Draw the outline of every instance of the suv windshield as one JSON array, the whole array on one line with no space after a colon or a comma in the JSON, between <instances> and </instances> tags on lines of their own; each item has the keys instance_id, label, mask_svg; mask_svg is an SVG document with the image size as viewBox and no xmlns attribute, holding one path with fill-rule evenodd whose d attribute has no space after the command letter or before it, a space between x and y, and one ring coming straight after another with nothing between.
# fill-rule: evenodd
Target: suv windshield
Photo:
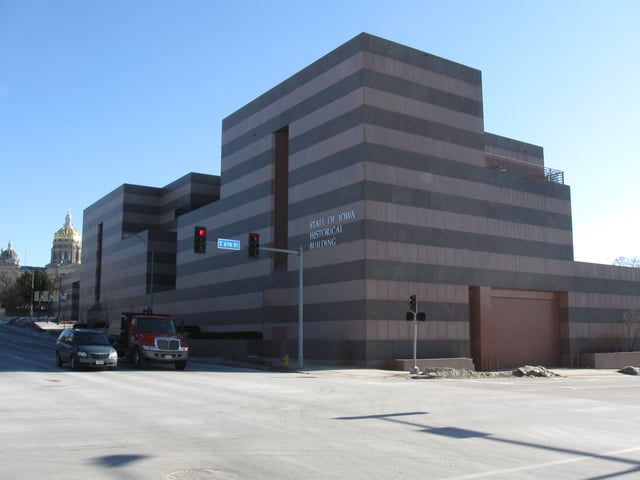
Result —
<instances>
[{"instance_id":1,"label":"suv windshield","mask_svg":"<svg viewBox=\"0 0 640 480\"><path fill-rule=\"evenodd\" d=\"M111 345L105 335L99 332L76 332L74 336L74 343L78 345Z\"/></svg>"},{"instance_id":2,"label":"suv windshield","mask_svg":"<svg viewBox=\"0 0 640 480\"><path fill-rule=\"evenodd\" d=\"M159 332L172 334L176 333L174 322L170 319L156 318L151 318L139 317L137 325L138 331L143 332Z\"/></svg>"}]
</instances>

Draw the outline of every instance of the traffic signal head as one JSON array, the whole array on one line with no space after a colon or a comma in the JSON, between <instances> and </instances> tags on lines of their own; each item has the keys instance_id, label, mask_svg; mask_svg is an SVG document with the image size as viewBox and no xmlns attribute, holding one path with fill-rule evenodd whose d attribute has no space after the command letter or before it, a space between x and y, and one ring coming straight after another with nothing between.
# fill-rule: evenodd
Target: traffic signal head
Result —
<instances>
[{"instance_id":1,"label":"traffic signal head","mask_svg":"<svg viewBox=\"0 0 640 480\"><path fill-rule=\"evenodd\" d=\"M260 234L251 232L253 233L249 233L248 240L248 257L255 257L259 256L260 238Z\"/></svg>"},{"instance_id":2,"label":"traffic signal head","mask_svg":"<svg viewBox=\"0 0 640 480\"><path fill-rule=\"evenodd\" d=\"M414 313L417 311L417 301L416 296L415 294L410 296L410 303L409 301L410 307L410 311Z\"/></svg>"},{"instance_id":3,"label":"traffic signal head","mask_svg":"<svg viewBox=\"0 0 640 480\"><path fill-rule=\"evenodd\" d=\"M194 229L194 253L204 254L206 253L207 233L207 227L197 226Z\"/></svg>"}]
</instances>

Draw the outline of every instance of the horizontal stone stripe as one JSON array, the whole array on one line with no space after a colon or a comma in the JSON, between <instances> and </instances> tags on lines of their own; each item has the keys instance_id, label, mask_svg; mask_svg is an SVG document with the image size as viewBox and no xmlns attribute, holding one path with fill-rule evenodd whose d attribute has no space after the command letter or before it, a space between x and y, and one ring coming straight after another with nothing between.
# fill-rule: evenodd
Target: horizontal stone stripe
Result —
<instances>
[{"instance_id":1,"label":"horizontal stone stripe","mask_svg":"<svg viewBox=\"0 0 640 480\"><path fill-rule=\"evenodd\" d=\"M213 244L210 252L203 256L199 255L193 255L194 261L184 263L178 268L179 276L178 288L187 289L204 285L214 286L220 283L242 281L247 277L264 278L264 283L277 282L280 276L280 272L272 272L272 262L270 254L263 254L258 258L248 258L246 239L242 238L243 245L240 251L218 250ZM204 257L199 259L196 257Z\"/></svg>"},{"instance_id":2,"label":"horizontal stone stripe","mask_svg":"<svg viewBox=\"0 0 640 480\"><path fill-rule=\"evenodd\" d=\"M414 188L421 190L450 194L458 194L468 198L505 204L567 215L571 215L571 206L569 200L551 198L542 194L523 191L452 177L435 174L430 172L410 170L393 165L368 162L366 172L367 180L382 183L392 183L396 186Z\"/></svg>"},{"instance_id":3,"label":"horizontal stone stripe","mask_svg":"<svg viewBox=\"0 0 640 480\"><path fill-rule=\"evenodd\" d=\"M222 146L222 158L230 155L261 137L265 136L310 114L362 87L367 87L380 90L399 95L406 99L419 101L466 114L482 117L482 103L477 101L446 92L367 70L355 73L330 86L321 92L259 123L254 125L245 132L232 139L224 139ZM484 149L484 141L478 148ZM392 111L386 115L393 115ZM431 130L436 129L432 125Z\"/></svg>"},{"instance_id":4,"label":"horizontal stone stripe","mask_svg":"<svg viewBox=\"0 0 640 480\"><path fill-rule=\"evenodd\" d=\"M289 136L293 138L305 133L349 112L362 106L366 97L364 93L365 89L360 87L330 102L320 106L306 115L296 119L289 124Z\"/></svg>"},{"instance_id":5,"label":"horizontal stone stripe","mask_svg":"<svg viewBox=\"0 0 640 480\"><path fill-rule=\"evenodd\" d=\"M365 182L358 182L351 185L328 191L322 195L296 202L289 205L289 217L290 221L309 216L314 215L319 211L337 208L343 205L361 201L365 196Z\"/></svg>"},{"instance_id":6,"label":"horizontal stone stripe","mask_svg":"<svg viewBox=\"0 0 640 480\"><path fill-rule=\"evenodd\" d=\"M379 55L383 57L387 57L450 77L480 86L482 81L480 71L471 67L427 53L423 51L381 38L367 34L363 34L358 37L362 49Z\"/></svg>"},{"instance_id":7,"label":"horizontal stone stripe","mask_svg":"<svg viewBox=\"0 0 640 480\"><path fill-rule=\"evenodd\" d=\"M174 197L164 202L163 203L160 208L163 214L172 216L176 215L180 215L192 210L199 208L199 207L218 200L220 197L219 191L208 193L199 193L196 191L191 191L179 196Z\"/></svg>"},{"instance_id":8,"label":"horizontal stone stripe","mask_svg":"<svg viewBox=\"0 0 640 480\"><path fill-rule=\"evenodd\" d=\"M494 147L499 150L503 150L522 155L542 159L543 157L543 148L536 145L486 132L485 133L485 143L486 147Z\"/></svg>"},{"instance_id":9,"label":"horizontal stone stripe","mask_svg":"<svg viewBox=\"0 0 640 480\"><path fill-rule=\"evenodd\" d=\"M598 278L608 278L620 280L626 280L640 282L640 268L634 268L610 265L579 262L574 262L574 275L587 278L593 277Z\"/></svg>"},{"instance_id":10,"label":"horizontal stone stripe","mask_svg":"<svg viewBox=\"0 0 640 480\"><path fill-rule=\"evenodd\" d=\"M314 182L319 178L329 174L332 172L337 171L362 163L365 159L363 144L359 144L337 152L299 168L291 170L289 174L289 181L290 189L309 182Z\"/></svg>"},{"instance_id":11,"label":"horizontal stone stripe","mask_svg":"<svg viewBox=\"0 0 640 480\"><path fill-rule=\"evenodd\" d=\"M364 52L363 59L363 68L390 76L400 78L425 87L447 92L466 98L477 101L482 101L482 87L481 82L469 81L451 76L439 69L434 70L423 64L413 64L404 62L400 59L371 52ZM479 80L481 74L477 70Z\"/></svg>"},{"instance_id":12,"label":"horizontal stone stripe","mask_svg":"<svg viewBox=\"0 0 640 480\"><path fill-rule=\"evenodd\" d=\"M435 174L498 187L508 190L522 191L546 197L550 197L570 201L570 190L568 186L529 177L503 172L498 173L483 166L476 166L466 163L417 152L397 149L381 145L366 144L362 147L366 150L360 155L368 160L367 161Z\"/></svg>"},{"instance_id":13,"label":"horizontal stone stripe","mask_svg":"<svg viewBox=\"0 0 640 480\"><path fill-rule=\"evenodd\" d=\"M404 150L411 151L423 154L427 154L471 165L486 167L486 159L483 151L479 149L453 143L446 140L440 140L436 138L430 138L424 135L411 133L403 131L365 123L364 128L365 142L371 144L382 145L399 150Z\"/></svg>"},{"instance_id":14,"label":"horizontal stone stripe","mask_svg":"<svg viewBox=\"0 0 640 480\"><path fill-rule=\"evenodd\" d=\"M380 340L402 340L412 344L415 327L412 321L407 321L404 312L401 318L397 317L388 319L376 320L369 319L366 323L367 331L367 340L374 342ZM418 321L418 340L433 339L447 339L452 341L469 339L469 320L461 321L429 320L425 321Z\"/></svg>"},{"instance_id":15,"label":"horizontal stone stripe","mask_svg":"<svg viewBox=\"0 0 640 480\"><path fill-rule=\"evenodd\" d=\"M128 274L125 279L121 276L114 277L104 274L101 280L101 286L104 293L103 297L113 298L113 294L117 292L118 298L128 299L133 295L142 296L150 294L150 275L144 273ZM173 275L154 273L154 295L167 290L173 290L175 287L175 278Z\"/></svg>"},{"instance_id":16,"label":"horizontal stone stripe","mask_svg":"<svg viewBox=\"0 0 640 480\"><path fill-rule=\"evenodd\" d=\"M183 312L183 306L178 303L176 310L180 312L180 319L184 320L186 325L203 325L211 327L207 330L216 331L215 327L219 325L222 331L246 331L255 330L262 331L262 308L246 308L242 310L222 311L207 312L205 311Z\"/></svg>"},{"instance_id":17,"label":"horizontal stone stripe","mask_svg":"<svg viewBox=\"0 0 640 480\"><path fill-rule=\"evenodd\" d=\"M363 54L356 43L347 43L316 61L280 83L223 119L222 124L224 144L225 133L232 130L240 124L265 111L267 116L271 116L269 109L271 105L280 104L282 110L289 108L298 101L289 98L304 98L312 96L332 82L339 83L345 76L349 76L361 69Z\"/></svg>"},{"instance_id":18,"label":"horizontal stone stripe","mask_svg":"<svg viewBox=\"0 0 640 480\"><path fill-rule=\"evenodd\" d=\"M551 275L542 273L518 272L493 268L450 266L436 264L377 260L359 260L356 261L305 269L305 286L318 285L335 282L347 282L362 279L435 284L439 283L451 285L484 285L499 288L540 290L549 291L571 291L578 290L587 292L623 295L637 295L637 283L625 281L598 280L590 279L584 282L571 276ZM266 276L261 280L257 278L248 279L248 283L243 280L239 280L223 287L219 294L230 295L235 294L239 291L257 291L263 289ZM202 295L211 295L211 285L203 285L198 293L184 291L191 298L198 298ZM296 285L297 271L284 273L290 285Z\"/></svg>"},{"instance_id":19,"label":"horizontal stone stripe","mask_svg":"<svg viewBox=\"0 0 640 480\"><path fill-rule=\"evenodd\" d=\"M159 187L155 187L143 185L125 183L123 185L125 197L126 196L154 197L159 198L162 193L162 189Z\"/></svg>"},{"instance_id":20,"label":"horizontal stone stripe","mask_svg":"<svg viewBox=\"0 0 640 480\"><path fill-rule=\"evenodd\" d=\"M344 187L289 205L289 216L291 220L311 215L315 212L337 207L343 204L351 203L364 198L368 200L392 204L417 207L434 210L439 210L505 221L558 229L571 230L571 216L541 211L534 209L490 202L453 195L408 188L375 182L358 182L348 186Z\"/></svg>"},{"instance_id":21,"label":"horizontal stone stripe","mask_svg":"<svg viewBox=\"0 0 640 480\"><path fill-rule=\"evenodd\" d=\"M405 79L395 76L369 70L364 70L363 81L363 86L368 87L372 89L394 94L409 100L413 100L434 105L458 112L481 118L483 117L482 101L469 98L437 88L430 87Z\"/></svg>"},{"instance_id":22,"label":"horizontal stone stripe","mask_svg":"<svg viewBox=\"0 0 640 480\"><path fill-rule=\"evenodd\" d=\"M415 207L371 201L366 201L365 206L368 219L375 221L401 223L412 226L426 227L443 230L475 233L502 237L506 239L521 239L561 245L572 245L572 232L569 230L549 228L542 228L538 226L493 219L438 210L432 210L419 207Z\"/></svg>"},{"instance_id":23,"label":"horizontal stone stripe","mask_svg":"<svg viewBox=\"0 0 640 480\"><path fill-rule=\"evenodd\" d=\"M469 322L469 308L468 304L444 302L433 302L426 299L418 298L418 310L426 313L426 322ZM372 299L368 299L366 317L367 320L391 320L406 321L406 313L408 310L408 296L406 300L398 301L389 301ZM316 305L313 306L315 311Z\"/></svg>"},{"instance_id":24,"label":"horizontal stone stripe","mask_svg":"<svg viewBox=\"0 0 640 480\"><path fill-rule=\"evenodd\" d=\"M449 178L469 183L494 187L494 200L514 191L532 195L531 202L542 202L548 209L548 202L544 201L547 197L563 201L568 205L570 201L570 188L566 186L540 180L512 175L497 174L489 169L427 155L398 150L378 145L362 144L340 151L290 172L290 185L295 186L312 181L332 171L365 161L395 168L408 170L407 177L397 176L399 183L415 182L415 178L425 173L436 175L445 181ZM468 187L462 190L469 191Z\"/></svg>"},{"instance_id":25,"label":"horizontal stone stripe","mask_svg":"<svg viewBox=\"0 0 640 480\"><path fill-rule=\"evenodd\" d=\"M311 146L304 150L300 150L289 156L289 169L291 173L301 168L305 168L313 164L338 153L353 148L360 148L365 144L366 138L366 125L362 124L358 124L350 129L344 131L332 137Z\"/></svg>"},{"instance_id":26,"label":"horizontal stone stripe","mask_svg":"<svg viewBox=\"0 0 640 480\"><path fill-rule=\"evenodd\" d=\"M102 208L89 209L85 209L83 216L83 231L85 226L90 226L102 223L106 220L112 223L122 218L123 212L123 203L121 198L119 201L109 202L105 202L102 206Z\"/></svg>"},{"instance_id":27,"label":"horizontal stone stripe","mask_svg":"<svg viewBox=\"0 0 640 480\"><path fill-rule=\"evenodd\" d=\"M376 182L366 182L366 199L389 203L420 207L429 209L446 211L513 222L552 228L571 230L572 226L571 216L511 205L468 198L457 195L407 188Z\"/></svg>"},{"instance_id":28,"label":"horizontal stone stripe","mask_svg":"<svg viewBox=\"0 0 640 480\"><path fill-rule=\"evenodd\" d=\"M265 118L261 115L256 117L256 122L246 131L232 138L225 134L223 123L222 158L230 155L259 138L270 135L281 128L292 123L296 120L302 118L332 102L362 87L362 71L357 71L327 87L323 90L299 101L298 103L273 114L273 116Z\"/></svg>"},{"instance_id":29,"label":"horizontal stone stripe","mask_svg":"<svg viewBox=\"0 0 640 480\"><path fill-rule=\"evenodd\" d=\"M84 213L83 217L89 212L95 211L99 211L106 206L115 204L122 203L124 196L125 190L124 185L120 185L120 186L108 193L99 200L90 205L84 209Z\"/></svg>"},{"instance_id":30,"label":"horizontal stone stripe","mask_svg":"<svg viewBox=\"0 0 640 480\"><path fill-rule=\"evenodd\" d=\"M361 52L368 51L377 56L369 58L367 63L378 64L387 59L393 60L427 70L481 87L481 72L463 65L376 37L363 34L344 44L273 88L239 110L230 115L223 120L223 130L227 130L260 111L266 108L271 104L319 77L324 77L327 72L333 69L333 75L338 75L341 69L344 70L347 63L357 63L350 59Z\"/></svg>"},{"instance_id":31,"label":"horizontal stone stripe","mask_svg":"<svg viewBox=\"0 0 640 480\"><path fill-rule=\"evenodd\" d=\"M338 170L332 170L328 168L325 173L307 182L295 185L290 184L289 193L289 201L295 203L320 196L326 193L328 188L334 190L342 188L349 188L353 185L364 181L364 166L360 163L355 164L348 164Z\"/></svg>"},{"instance_id":32,"label":"horizontal stone stripe","mask_svg":"<svg viewBox=\"0 0 640 480\"><path fill-rule=\"evenodd\" d=\"M269 178L268 180L253 186L249 186L244 190L223 198L213 203L204 206L194 211L186 213L178 218L178 227L179 235L181 234L180 229L197 225L210 226L210 221L215 220L223 225L227 219L233 218L237 218L237 211L230 215L228 213L229 211L243 207L246 209L246 216L256 215L256 211L260 213L266 208L270 210L271 206L270 202L262 208L254 208L259 205L264 205L264 201L272 195L272 182ZM188 231L186 235L192 235Z\"/></svg>"},{"instance_id":33,"label":"horizontal stone stripe","mask_svg":"<svg viewBox=\"0 0 640 480\"><path fill-rule=\"evenodd\" d=\"M440 358L463 357L469 357L469 340L453 340L441 337L437 339L419 339L417 342L417 353L420 358ZM388 340L367 340L366 344L367 354L367 358L379 361L383 359L390 361L397 358L412 359L413 345L411 338L406 339ZM305 342L305 357L310 360L311 354Z\"/></svg>"},{"instance_id":34,"label":"horizontal stone stripe","mask_svg":"<svg viewBox=\"0 0 640 480\"><path fill-rule=\"evenodd\" d=\"M367 261L365 267L365 278L435 283L440 282L450 284L477 285L491 286L497 288L541 290L550 291L577 291L608 294L625 295L637 295L638 287L636 282L592 279L583 279L570 276L523 272L515 272L491 268L451 267L437 265L408 263L399 266L397 262L379 261Z\"/></svg>"},{"instance_id":35,"label":"horizontal stone stripe","mask_svg":"<svg viewBox=\"0 0 640 480\"><path fill-rule=\"evenodd\" d=\"M425 298L431 302L451 305L458 304L462 304L467 305L469 301L469 290L467 285L458 285L436 284L389 281L385 280L371 280L366 280L368 298L375 298L379 300L393 301L397 301L401 300L403 304L406 304L410 294L416 294L420 305Z\"/></svg>"},{"instance_id":36,"label":"horizontal stone stripe","mask_svg":"<svg viewBox=\"0 0 640 480\"><path fill-rule=\"evenodd\" d=\"M290 154L294 154L299 151L310 147L363 123L366 124L403 132L470 148L483 149L483 135L478 133L453 127L435 122L379 109L365 105L290 140Z\"/></svg>"},{"instance_id":37,"label":"horizontal stone stripe","mask_svg":"<svg viewBox=\"0 0 640 480\"><path fill-rule=\"evenodd\" d=\"M418 100L406 98L399 93L391 93L371 88L364 88L364 104L386 111L410 116L420 119L437 121L438 123L482 134L484 131L483 117L467 113L459 112L453 109L449 108L449 105L438 105Z\"/></svg>"},{"instance_id":38,"label":"horizontal stone stripe","mask_svg":"<svg viewBox=\"0 0 640 480\"><path fill-rule=\"evenodd\" d=\"M567 277L571 271L571 261L518 255L512 255L496 252L487 252L478 250L460 249L424 244L398 243L366 239L367 258L371 260L394 261L402 264L409 263L455 267L489 268L504 271Z\"/></svg>"},{"instance_id":39,"label":"horizontal stone stripe","mask_svg":"<svg viewBox=\"0 0 640 480\"><path fill-rule=\"evenodd\" d=\"M571 308L604 308L608 307L615 308L622 308L628 310L636 310L640 311L640 285L639 288L639 296L620 296L613 294L600 294L580 292L571 292L568 299L568 306ZM636 282L638 281L622 277L619 277L615 280L624 281Z\"/></svg>"},{"instance_id":40,"label":"horizontal stone stripe","mask_svg":"<svg viewBox=\"0 0 640 480\"><path fill-rule=\"evenodd\" d=\"M270 150L263 151L254 156L245 159L234 166L223 171L224 182L221 191L224 193L228 185L236 181L241 179L252 172L273 164L273 149L268 149Z\"/></svg>"},{"instance_id":41,"label":"horizontal stone stripe","mask_svg":"<svg viewBox=\"0 0 640 480\"><path fill-rule=\"evenodd\" d=\"M237 178L235 181L225 181L223 192L226 198L244 191L247 188L253 187L254 185L262 183L267 179L273 178L274 174L273 162L270 162L260 168L246 173L241 177Z\"/></svg>"},{"instance_id":42,"label":"horizontal stone stripe","mask_svg":"<svg viewBox=\"0 0 640 480\"><path fill-rule=\"evenodd\" d=\"M320 322L325 323L343 322L353 320L363 320L372 321L377 320L397 322L400 329L408 328L406 322L406 308L402 302L383 301L355 299L338 301L331 303L305 303L305 322L314 323ZM434 324L440 330L448 328L452 331L464 330L468 322L468 306L464 304L454 304L431 302L421 302L421 311L428 312L427 322L421 325ZM239 321L243 316L238 314L247 310L247 303L238 298L234 301L239 308L228 308L224 302L215 301L217 306L221 304L222 308L202 313L207 317L211 316L212 323L228 326L233 323L231 319L235 316ZM297 319L297 304L269 306L262 313L265 321L269 321L269 311L276 309L281 312L290 312L287 316L293 319ZM216 288L210 298L221 299L225 296L220 294L220 290ZM358 324L354 327L362 330L363 336L368 325ZM180 296L180 302L189 302L190 298ZM257 320L253 318L243 319L248 323L253 323ZM256 314L256 309L249 309Z\"/></svg>"},{"instance_id":43,"label":"horizontal stone stripe","mask_svg":"<svg viewBox=\"0 0 640 480\"><path fill-rule=\"evenodd\" d=\"M596 306L591 306L589 307L570 307L568 310L569 320L573 326L580 323L591 324L595 324L618 325L623 328L627 328L623 320L623 314L629 309L621 308L610 308L604 307L600 308ZM572 332L573 336L576 332Z\"/></svg>"},{"instance_id":44,"label":"horizontal stone stripe","mask_svg":"<svg viewBox=\"0 0 640 480\"><path fill-rule=\"evenodd\" d=\"M522 239L506 238L499 236L469 232L463 232L396 223L367 220L365 227L365 238L372 240L388 242L396 242L436 246L473 251L492 252L511 255L567 260L572 260L572 245L560 245Z\"/></svg>"},{"instance_id":45,"label":"horizontal stone stripe","mask_svg":"<svg viewBox=\"0 0 640 480\"><path fill-rule=\"evenodd\" d=\"M241 165L248 160L268 153L272 155L273 153L274 137L274 132L257 137L242 147L230 154L222 157L221 166L221 178L225 179L228 171ZM221 193L224 188L224 181L221 184Z\"/></svg>"},{"instance_id":46,"label":"horizontal stone stripe","mask_svg":"<svg viewBox=\"0 0 640 480\"><path fill-rule=\"evenodd\" d=\"M366 297L365 282L364 278L359 280L344 281L327 284L323 284L305 287L305 303L315 304L326 303L331 304L345 300L362 299ZM282 276L282 283L276 282L268 285L268 288L265 292L265 304L272 305L286 305L297 304L297 287L298 277L294 278L290 275ZM296 257L291 267L296 273L298 264ZM313 268L305 264L305 268Z\"/></svg>"},{"instance_id":47,"label":"horizontal stone stripe","mask_svg":"<svg viewBox=\"0 0 640 480\"><path fill-rule=\"evenodd\" d=\"M184 191L195 191L203 187L207 192L210 187L219 185L220 176L202 173L191 172L177 179L163 187L163 194L170 196L176 194L181 196Z\"/></svg>"}]
</instances>

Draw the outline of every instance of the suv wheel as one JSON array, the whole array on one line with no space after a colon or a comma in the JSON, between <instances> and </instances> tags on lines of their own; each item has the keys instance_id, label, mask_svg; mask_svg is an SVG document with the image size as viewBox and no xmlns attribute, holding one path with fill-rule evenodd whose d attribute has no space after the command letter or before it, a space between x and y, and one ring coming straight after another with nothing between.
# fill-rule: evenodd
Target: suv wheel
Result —
<instances>
[{"instance_id":1,"label":"suv wheel","mask_svg":"<svg viewBox=\"0 0 640 480\"><path fill-rule=\"evenodd\" d=\"M59 352L56 352L56 365L57 367L61 367L63 366L63 362L60 356Z\"/></svg>"}]
</instances>

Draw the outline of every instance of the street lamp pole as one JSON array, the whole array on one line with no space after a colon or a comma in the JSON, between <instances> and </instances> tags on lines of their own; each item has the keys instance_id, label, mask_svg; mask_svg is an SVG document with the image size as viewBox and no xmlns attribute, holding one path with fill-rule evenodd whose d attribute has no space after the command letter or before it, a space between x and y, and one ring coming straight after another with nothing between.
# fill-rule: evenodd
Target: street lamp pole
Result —
<instances>
[{"instance_id":1,"label":"street lamp pole","mask_svg":"<svg viewBox=\"0 0 640 480\"><path fill-rule=\"evenodd\" d=\"M150 283L150 308L153 313L154 293L154 263L155 265L154 258L154 251L153 247L149 246L151 256L150 275L151 276Z\"/></svg>"},{"instance_id":2,"label":"street lamp pole","mask_svg":"<svg viewBox=\"0 0 640 480\"><path fill-rule=\"evenodd\" d=\"M154 269L155 259L154 250L149 241L144 239L140 237L138 233L134 233L123 238L135 237L136 238L145 244L150 252L150 259L151 263L150 268L150 274L149 299L149 307L151 311L153 311L154 293ZM146 254L145 257L146 260Z\"/></svg>"},{"instance_id":3,"label":"street lamp pole","mask_svg":"<svg viewBox=\"0 0 640 480\"><path fill-rule=\"evenodd\" d=\"M34 286L35 272L36 271L32 270L30 272L32 276L31 287L30 309L30 317L34 316L33 315L33 304L34 290Z\"/></svg>"},{"instance_id":4,"label":"street lamp pole","mask_svg":"<svg viewBox=\"0 0 640 480\"><path fill-rule=\"evenodd\" d=\"M58 270L58 303L57 322L61 324L61 297L62 293L61 286L61 281L63 274L60 274L59 269Z\"/></svg>"}]
</instances>

